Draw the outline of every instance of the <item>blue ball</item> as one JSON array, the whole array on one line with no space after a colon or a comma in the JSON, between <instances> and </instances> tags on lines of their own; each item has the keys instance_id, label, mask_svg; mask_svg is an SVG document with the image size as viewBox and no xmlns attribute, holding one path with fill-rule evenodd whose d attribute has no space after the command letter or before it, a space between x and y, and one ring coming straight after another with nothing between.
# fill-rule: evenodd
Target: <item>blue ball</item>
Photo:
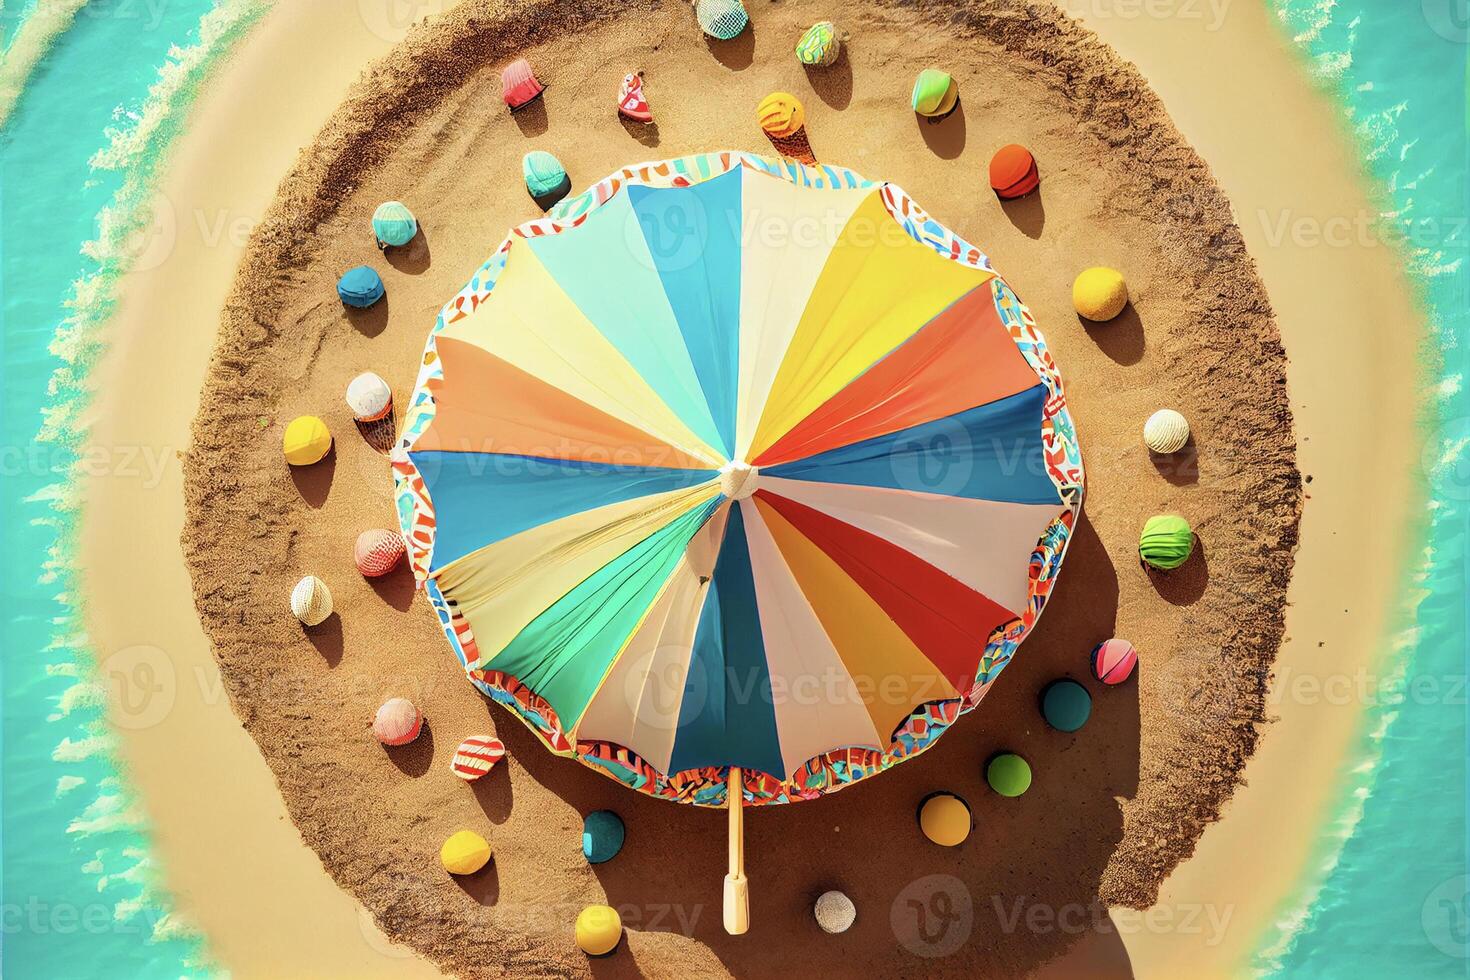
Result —
<instances>
[{"instance_id":1,"label":"blue ball","mask_svg":"<svg viewBox=\"0 0 1470 980\"><path fill-rule=\"evenodd\" d=\"M603 810L589 813L585 819L582 840L583 853L589 863L596 864L603 863L610 860L618 854L625 840L625 827L618 815L611 811Z\"/></svg>"},{"instance_id":2,"label":"blue ball","mask_svg":"<svg viewBox=\"0 0 1470 980\"><path fill-rule=\"evenodd\" d=\"M385 289L381 278L375 270L365 265L350 270L340 278L337 288L339 297L344 304L356 308L368 308L384 297Z\"/></svg>"}]
</instances>

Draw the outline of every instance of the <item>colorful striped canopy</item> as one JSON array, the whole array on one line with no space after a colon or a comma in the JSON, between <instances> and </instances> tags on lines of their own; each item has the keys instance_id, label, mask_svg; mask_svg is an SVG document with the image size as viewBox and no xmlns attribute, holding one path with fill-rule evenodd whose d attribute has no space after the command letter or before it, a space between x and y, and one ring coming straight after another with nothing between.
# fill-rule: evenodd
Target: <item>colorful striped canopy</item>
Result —
<instances>
[{"instance_id":1,"label":"colorful striped canopy","mask_svg":"<svg viewBox=\"0 0 1470 980\"><path fill-rule=\"evenodd\" d=\"M1029 313L980 252L931 219L892 184L869 182L848 171L726 152L626 168L515 231L437 319L394 459L398 505L414 568L471 680L526 721L551 746L652 795L722 806L730 767L742 769L747 803L785 802L830 792L920 752L981 697L1034 623L1051 590L1082 498L1083 471L1058 372Z\"/></svg>"}]
</instances>

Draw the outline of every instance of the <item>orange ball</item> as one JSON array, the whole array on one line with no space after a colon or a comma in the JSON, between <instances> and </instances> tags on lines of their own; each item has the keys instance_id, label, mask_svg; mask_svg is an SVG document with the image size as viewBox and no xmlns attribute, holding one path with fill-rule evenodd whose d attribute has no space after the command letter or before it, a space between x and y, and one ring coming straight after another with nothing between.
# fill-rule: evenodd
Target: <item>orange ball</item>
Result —
<instances>
[{"instance_id":1,"label":"orange ball","mask_svg":"<svg viewBox=\"0 0 1470 980\"><path fill-rule=\"evenodd\" d=\"M1009 144L999 149L992 158L989 168L990 183L997 196L1003 199L1018 198L1034 191L1039 185L1039 174L1034 156L1024 147L1018 144Z\"/></svg>"}]
</instances>

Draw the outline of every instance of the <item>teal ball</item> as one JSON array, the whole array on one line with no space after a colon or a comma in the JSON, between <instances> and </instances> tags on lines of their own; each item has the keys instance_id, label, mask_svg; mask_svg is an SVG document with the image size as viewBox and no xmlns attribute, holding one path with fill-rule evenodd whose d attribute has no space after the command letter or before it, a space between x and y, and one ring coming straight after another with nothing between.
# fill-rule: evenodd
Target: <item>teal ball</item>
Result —
<instances>
[{"instance_id":1,"label":"teal ball","mask_svg":"<svg viewBox=\"0 0 1470 980\"><path fill-rule=\"evenodd\" d=\"M414 238L418 230L417 221L409 209L399 201L388 201L376 208L372 221L375 236L383 246L404 246Z\"/></svg>"},{"instance_id":2,"label":"teal ball","mask_svg":"<svg viewBox=\"0 0 1470 980\"><path fill-rule=\"evenodd\" d=\"M1081 684L1069 679L1059 679L1048 685L1043 693L1042 711L1046 721L1052 728L1065 732L1075 732L1085 724L1090 716L1092 701L1090 693Z\"/></svg>"},{"instance_id":3,"label":"teal ball","mask_svg":"<svg viewBox=\"0 0 1470 980\"><path fill-rule=\"evenodd\" d=\"M625 840L625 828L621 819L612 811L603 810L590 813L585 818L582 839L583 854L589 863L599 864L610 860L618 854Z\"/></svg>"}]
</instances>

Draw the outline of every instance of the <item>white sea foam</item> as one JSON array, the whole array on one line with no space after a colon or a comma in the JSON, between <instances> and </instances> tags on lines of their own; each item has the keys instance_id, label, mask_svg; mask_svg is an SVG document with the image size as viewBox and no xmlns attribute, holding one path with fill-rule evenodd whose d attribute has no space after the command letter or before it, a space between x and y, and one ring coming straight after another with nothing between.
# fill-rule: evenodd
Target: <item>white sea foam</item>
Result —
<instances>
[{"instance_id":1,"label":"white sea foam","mask_svg":"<svg viewBox=\"0 0 1470 980\"><path fill-rule=\"evenodd\" d=\"M0 38L0 92L0 129L4 125L30 76L57 38L69 28L77 13L89 0L47 0L32 7L9 38Z\"/></svg>"},{"instance_id":2,"label":"white sea foam","mask_svg":"<svg viewBox=\"0 0 1470 980\"><path fill-rule=\"evenodd\" d=\"M1338 866L1345 846L1357 830L1375 786L1383 753L1385 736L1399 711L1391 706L1403 693L1410 658L1408 654L1418 642L1418 627L1405 627L1395 633L1383 666L1387 672L1375 703L1379 709L1370 716L1371 726L1364 736L1359 754L1346 767L1342 777L1344 802L1331 822L1319 831L1318 852L1311 871L1273 921L1269 937L1257 950L1252 971L1258 975L1277 973L1314 914L1320 912L1324 886ZM1428 571L1430 557L1426 550L1420 572L1415 575L1422 580ZM1415 607L1423 597L1420 593L1412 602ZM1403 612L1403 616L1412 617L1412 607Z\"/></svg>"},{"instance_id":3,"label":"white sea foam","mask_svg":"<svg viewBox=\"0 0 1470 980\"><path fill-rule=\"evenodd\" d=\"M98 266L75 282L66 304L69 313L55 332L49 351L63 362L49 383L53 402L43 410L43 424L38 441L76 445L84 439L85 375L103 348L101 328L115 309L118 279L132 268L149 240L146 233L152 223L157 170L165 151L182 129L187 110L216 61L270 6L270 0L218 0L199 22L199 41L188 46L173 46L140 107L118 113L119 124L107 129L104 144L89 160L94 169L122 172L123 183L97 217L97 237L83 244L80 251Z\"/></svg>"},{"instance_id":4,"label":"white sea foam","mask_svg":"<svg viewBox=\"0 0 1470 980\"><path fill-rule=\"evenodd\" d=\"M111 754L114 744L111 734L86 735L76 740L65 736L52 752L53 760L59 762L80 762L97 756Z\"/></svg>"},{"instance_id":5,"label":"white sea foam","mask_svg":"<svg viewBox=\"0 0 1470 980\"><path fill-rule=\"evenodd\" d=\"M136 262L135 235L149 224L159 162L181 128L189 107L214 64L270 5L271 0L218 0L200 20L196 44L172 47L145 99L134 109L119 110L91 164L95 169L119 171L122 184L96 219L97 235L81 249L97 266L73 284L65 319L55 332L49 349L62 363L51 376L38 441L76 448L86 440L87 374L103 347L104 326L115 308L119 280ZM73 576L79 480L54 482L33 494L29 503L44 512L32 522L54 526L57 537L43 568L42 581L62 587L55 600L67 611L57 617L49 650L60 658L46 667L48 675L75 679L60 696L49 720L73 726L51 753L56 763L78 766L111 757L116 743L103 722L105 690L92 679L87 637L78 624L70 588ZM103 848L82 869L97 876L98 892L113 902L114 917L121 921L145 915L154 941L182 937L189 931L169 910L171 902L156 889L151 860L143 847ZM76 838L145 840L146 822L129 789L113 774L96 780L95 796L66 828ZM22 70L8 58L0 70L0 120L7 108L5 84ZM57 795L75 792L87 782L79 773L63 773L57 782ZM42 54L51 42L36 27L31 41ZM57 10L73 0L54 0Z\"/></svg>"}]
</instances>

